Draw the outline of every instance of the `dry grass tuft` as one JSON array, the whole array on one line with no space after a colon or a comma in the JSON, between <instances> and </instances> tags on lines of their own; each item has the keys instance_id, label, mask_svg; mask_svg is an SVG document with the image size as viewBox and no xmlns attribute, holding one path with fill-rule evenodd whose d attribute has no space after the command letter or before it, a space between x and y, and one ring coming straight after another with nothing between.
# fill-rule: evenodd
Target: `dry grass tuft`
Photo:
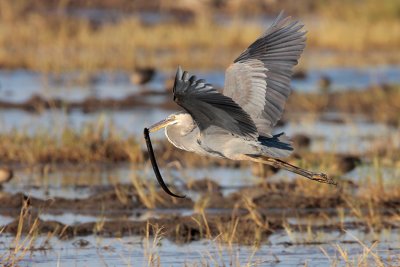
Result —
<instances>
[{"instance_id":1,"label":"dry grass tuft","mask_svg":"<svg viewBox=\"0 0 400 267\"><path fill-rule=\"evenodd\" d=\"M67 162L85 164L83 163L100 162L143 161L143 155L141 152L140 146L134 138L130 138L124 139L110 132L106 135L103 127L97 127L94 125L87 125L84 129L79 132L66 128L61 132L61 137L57 137L47 132L40 132L36 133L32 136L22 132L16 131L9 133L0 135L0 157L3 162L36 164L41 163L63 163Z\"/></svg>"},{"instance_id":2,"label":"dry grass tuft","mask_svg":"<svg viewBox=\"0 0 400 267\"><path fill-rule=\"evenodd\" d=\"M40 9L30 7L30 1L1 1L0 6L0 65L5 68L26 68L46 72L59 72L79 69L83 71L90 72L100 69L122 69L131 70L136 66L155 66L166 69L173 68L180 64L190 68L225 68L239 53L259 36L267 26L255 21L249 22L242 17L243 3L229 12L232 21L229 25L213 22L212 16L213 12L198 12L191 22L185 23L174 21L145 26L136 16L121 19L115 22L95 25L85 18L71 18L66 15L64 1L60 1L55 11L44 12ZM399 8L397 1L381 1L378 6L373 0L363 1L324 1L311 5L315 8L298 10L300 19L306 22L308 33L308 45L309 49L353 53L366 56L372 51L381 50L393 52L386 55L386 61L392 60L400 45L400 29L399 16L396 12ZM347 59L349 54L344 54L342 58ZM284 4L277 9L285 9ZM218 15L218 10L213 11Z\"/></svg>"}]
</instances>

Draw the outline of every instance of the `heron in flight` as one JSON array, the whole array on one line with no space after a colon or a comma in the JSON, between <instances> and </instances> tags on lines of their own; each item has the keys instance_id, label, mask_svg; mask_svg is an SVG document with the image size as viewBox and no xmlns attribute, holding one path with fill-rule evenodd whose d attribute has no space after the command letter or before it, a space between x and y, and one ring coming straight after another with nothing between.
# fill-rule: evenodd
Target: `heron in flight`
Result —
<instances>
[{"instance_id":1,"label":"heron in flight","mask_svg":"<svg viewBox=\"0 0 400 267\"><path fill-rule=\"evenodd\" d=\"M290 82L293 68L296 64L305 46L306 39L302 24L288 17L284 18L282 12L273 23L270 28L244 51L239 56L226 70L224 88L221 93L215 89L203 79L198 79L179 67L176 74L173 90L173 100L185 110L171 115L165 119L151 126L148 131L153 132L164 128L167 139L177 148L199 154L234 160L247 160L271 165L277 168L282 168L316 181L327 183L335 183L322 173L317 173L294 166L281 160L289 156L293 150L292 144L284 133L273 134L273 128L282 115L285 103L291 91Z\"/></svg>"}]
</instances>

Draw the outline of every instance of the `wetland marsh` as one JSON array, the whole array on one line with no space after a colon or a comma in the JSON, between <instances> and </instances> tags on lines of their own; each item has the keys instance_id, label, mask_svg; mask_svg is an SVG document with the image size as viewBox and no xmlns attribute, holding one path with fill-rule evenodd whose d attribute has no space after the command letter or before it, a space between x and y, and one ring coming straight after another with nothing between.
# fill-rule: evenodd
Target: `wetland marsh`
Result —
<instances>
[{"instance_id":1,"label":"wetland marsh","mask_svg":"<svg viewBox=\"0 0 400 267\"><path fill-rule=\"evenodd\" d=\"M0 167L4 171L12 170L12 179L0 186L0 264L7 266L342 266L400 266L400 58L396 49L400 43L398 5L396 1L384 0L377 15L370 0L361 8L356 1L346 1L347 9L340 8L333 0L301 8L290 0L268 5L254 0L255 10L238 1L220 6L210 0L203 6L213 14L197 13L183 5L174 6L170 0L163 7L119 1L96 0L92 2L64 1L44 7L23 1L19 4L7 0L0 4ZM142 133L143 129L178 109L171 96L171 81L177 63L221 89L224 83L224 68L265 28L279 9L285 9L304 22L309 33L308 47L292 83L293 91L275 133L283 132L293 138L295 151L287 160L293 164L316 171L324 171L338 182L338 186L319 184L288 172L257 164L202 157L174 148L160 132L153 135L154 147L163 176L174 191L186 195L186 199L174 199L164 193L157 184L149 161ZM136 69L155 66L155 75L146 84L132 84L132 76ZM344 27L339 18L354 22L354 31ZM217 43L210 42L218 35L226 35ZM326 27L332 27L332 36L325 35ZM353 40L348 36L349 32L357 32ZM36 36L30 29L42 29ZM387 29L386 37L382 39L382 29ZM360 7L354 14L347 10ZM374 21L376 26L366 30ZM341 13L335 20L334 12Z\"/></svg>"}]
</instances>

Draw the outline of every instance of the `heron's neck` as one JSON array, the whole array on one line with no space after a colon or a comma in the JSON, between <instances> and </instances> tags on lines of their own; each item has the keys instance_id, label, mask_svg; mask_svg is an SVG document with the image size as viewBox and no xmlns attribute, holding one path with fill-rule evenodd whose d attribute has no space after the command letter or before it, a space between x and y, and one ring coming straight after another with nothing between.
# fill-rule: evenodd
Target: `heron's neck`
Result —
<instances>
[{"instance_id":1,"label":"heron's neck","mask_svg":"<svg viewBox=\"0 0 400 267\"><path fill-rule=\"evenodd\" d=\"M184 136L192 132L197 126L197 125L192 118L190 114L186 113L182 113L175 116L177 117L176 123L169 125L165 128L167 136Z\"/></svg>"},{"instance_id":2,"label":"heron's neck","mask_svg":"<svg viewBox=\"0 0 400 267\"><path fill-rule=\"evenodd\" d=\"M170 125L165 128L165 133L167 138L173 145L177 147L185 150L189 150L188 145L193 143L197 137L198 132L199 133L197 125L192 118L190 114L186 113L178 114L178 119L176 123Z\"/></svg>"}]
</instances>

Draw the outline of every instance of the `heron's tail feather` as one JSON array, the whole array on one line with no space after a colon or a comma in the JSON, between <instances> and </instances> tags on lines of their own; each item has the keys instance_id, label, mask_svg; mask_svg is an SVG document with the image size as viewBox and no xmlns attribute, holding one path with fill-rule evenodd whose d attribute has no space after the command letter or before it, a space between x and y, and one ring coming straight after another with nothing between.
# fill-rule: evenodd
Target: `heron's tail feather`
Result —
<instances>
[{"instance_id":1,"label":"heron's tail feather","mask_svg":"<svg viewBox=\"0 0 400 267\"><path fill-rule=\"evenodd\" d=\"M258 141L261 143L262 147L262 152L264 156L267 156L275 158L285 158L289 156L293 151L292 143L286 135L282 132L282 133L274 135L273 137L259 136Z\"/></svg>"},{"instance_id":2,"label":"heron's tail feather","mask_svg":"<svg viewBox=\"0 0 400 267\"><path fill-rule=\"evenodd\" d=\"M336 182L323 173L318 173L307 170L293 165L282 160L264 156L260 155L246 155L248 156L250 160L261 163L270 165L276 168L281 168L300 175L309 179L323 183L332 184L336 185Z\"/></svg>"}]
</instances>

